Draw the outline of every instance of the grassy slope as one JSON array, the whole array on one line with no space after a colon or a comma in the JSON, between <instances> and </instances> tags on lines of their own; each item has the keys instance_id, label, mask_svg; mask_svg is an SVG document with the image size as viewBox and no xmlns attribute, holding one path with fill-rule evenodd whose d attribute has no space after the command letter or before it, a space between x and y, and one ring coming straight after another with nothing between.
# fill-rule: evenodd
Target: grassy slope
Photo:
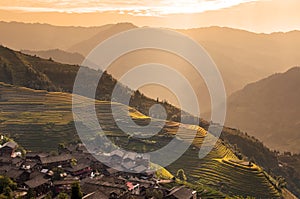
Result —
<instances>
[{"instance_id":1,"label":"grassy slope","mask_svg":"<svg viewBox=\"0 0 300 199\"><path fill-rule=\"evenodd\" d=\"M26 148L37 150L45 150L54 149L58 143L68 140L76 139L71 110L71 94L56 92L39 91L17 87L0 83L0 92L1 96L0 100L1 118L0 130L5 132ZM242 164L229 148L228 148L219 140L213 150L208 156L201 160L198 159L198 147L200 147L204 137L208 135L204 129L197 127L197 136L193 144L181 158L167 168L174 174L180 168L184 169L188 177L191 182L197 182L200 187L204 184L224 192L231 195L241 195L245 196L249 195L264 198L278 197L279 193L275 188L268 180L263 171L258 166L249 167ZM109 138L121 146L132 150L143 151L155 150L165 145L173 138L178 128L178 123L172 122L167 122L167 124L161 132L147 141L146 140L129 138L127 134L122 133L113 123L107 123L105 129ZM107 121L111 121L110 108L110 103L102 101L97 101L96 106L98 111L100 122ZM145 123L149 118L131 108L131 114L138 123ZM195 126L185 125L183 131L188 138L190 132ZM126 111L127 107L120 104L113 104L121 111ZM253 192L253 186L257 188Z\"/></svg>"},{"instance_id":2,"label":"grassy slope","mask_svg":"<svg viewBox=\"0 0 300 199\"><path fill-rule=\"evenodd\" d=\"M290 151L296 153L300 153L299 141L300 141L299 133L300 123L299 124L300 110L299 104L300 96L300 90L299 86L300 82L300 67L294 67L285 72L272 75L254 83L248 85L241 90L235 93L229 97L228 102L227 125L241 129L261 140L270 148L282 151Z\"/></svg>"},{"instance_id":3,"label":"grassy slope","mask_svg":"<svg viewBox=\"0 0 300 199\"><path fill-rule=\"evenodd\" d=\"M297 196L300 197L300 172L299 168L300 162L300 156L298 155L288 156L290 155L278 155L276 151L272 151L268 148L260 141L254 137L244 133L237 129L225 127L221 135L221 139L225 141L227 146L229 147L237 153L241 153L256 163L264 168L264 170L271 174L273 176L283 176L287 183L287 188L291 191ZM284 165L281 167L278 165Z\"/></svg>"},{"instance_id":4,"label":"grassy slope","mask_svg":"<svg viewBox=\"0 0 300 199\"><path fill-rule=\"evenodd\" d=\"M75 78L79 69L79 65L73 65L63 64L50 60L28 55L0 46L0 81L14 85L23 86L35 89L42 89L50 91L55 91L72 92ZM132 92L129 88L119 84L117 82L111 75L104 73L98 85L96 95L96 99L110 101L111 92L117 84L121 87L122 92ZM158 102L156 101L145 96L139 92L135 92L133 100L132 99L129 106L136 108L143 113L147 115L150 107ZM162 105L166 108L169 119L175 116L179 118L181 114L181 110L167 103L159 102ZM87 80L96 78L97 71L84 67ZM189 119L190 115L184 112L183 114ZM83 89L90 89L86 84L82 86L87 86Z\"/></svg>"},{"instance_id":5,"label":"grassy slope","mask_svg":"<svg viewBox=\"0 0 300 199\"><path fill-rule=\"evenodd\" d=\"M0 46L0 81L16 85L30 87L36 89L43 89L53 91L58 91L71 92L74 80L79 67L75 65L62 64L49 60L41 59L34 56L30 56L17 52L11 50L7 48ZM246 139L236 130L224 129L223 134L227 136L229 143L237 144L242 153L249 157L253 157L256 161L266 169L278 167L278 162L274 155L263 147L259 146L257 149L256 142L252 142ZM23 138L31 137L28 142L31 142L33 137L41 142L37 142L38 146L32 146L33 143L27 143L27 147L29 144L34 149L48 148L48 150L56 149L56 144L47 143L41 139L41 135L32 136L30 133L35 132L44 132L45 136L54 132L57 136L55 141L53 137L54 143L60 140L60 136L64 137L69 137L73 132L73 127L72 122L68 119L64 121L67 125L54 125L52 124L58 121L51 122L51 118L44 119L49 121L47 127L35 125L33 132L32 130L34 125L21 127L24 132L29 132L29 134L24 134ZM116 82L110 75L105 74L98 89L97 98L102 100L106 99L109 100L109 95ZM156 101L148 98L137 92L136 91L134 100L131 101L131 106L136 107L145 114L147 114L149 109ZM180 110L168 104L161 103L166 107L168 114L168 119L175 115L180 116ZM38 113L33 114L31 113L23 113L21 117L25 116L27 121L33 122L39 118L44 118ZM87 75L92 78L95 74L95 71L87 69ZM206 121L200 120L200 126L205 127L209 125ZM287 176L285 173L280 172L275 175L280 175ZM293 184L294 179L292 180L287 179L290 185ZM130 91L129 89L123 86L124 92ZM13 127L16 128L20 128L20 124ZM26 71L22 73L17 71ZM53 113L52 112L53 116L58 116ZM15 125L11 124L9 125L12 127ZM58 113L62 115L64 113Z\"/></svg>"}]
</instances>

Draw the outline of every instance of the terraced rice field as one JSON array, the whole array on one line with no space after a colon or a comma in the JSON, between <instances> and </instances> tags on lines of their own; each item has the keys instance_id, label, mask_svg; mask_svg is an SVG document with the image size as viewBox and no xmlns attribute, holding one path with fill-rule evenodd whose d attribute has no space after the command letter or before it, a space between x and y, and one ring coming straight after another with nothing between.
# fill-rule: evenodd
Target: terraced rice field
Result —
<instances>
[{"instance_id":1,"label":"terraced rice field","mask_svg":"<svg viewBox=\"0 0 300 199\"><path fill-rule=\"evenodd\" d=\"M129 135L141 133L140 129L135 127L131 128L131 132L122 132L115 123L111 113L111 103L97 101L96 106L98 118L101 125L105 131L107 137L121 147L139 152L147 152L156 150L168 144L172 139L187 140L194 144L175 162L166 168L174 175L178 169L184 169L189 181L200 186L204 184L229 195L254 196L258 198L276 198L281 197L279 193L269 181L260 167L254 165L250 166L246 163L241 161L235 156L233 152L224 145L221 140L218 140L212 151L203 159L198 158L199 149L202 145L205 137L213 139L212 135L208 133L200 127L191 125L183 125L179 128L180 124L173 122L157 120L153 120L153 130L161 129L158 134L147 139L137 138ZM0 83L0 131L8 134L27 149L38 151L56 149L57 145L62 142L76 140L77 138L72 116L71 107L72 95L63 93L51 93L16 87ZM146 125L150 123L150 118L124 105L118 104L113 104L117 114L123 115L128 113L128 108L131 116L136 123L140 125ZM130 127L131 124L128 123L120 117L120 122ZM80 101L77 106L84 106L85 101ZM96 138L91 138L91 142L96 143ZM195 129L197 133L194 140L193 133Z\"/></svg>"}]
</instances>

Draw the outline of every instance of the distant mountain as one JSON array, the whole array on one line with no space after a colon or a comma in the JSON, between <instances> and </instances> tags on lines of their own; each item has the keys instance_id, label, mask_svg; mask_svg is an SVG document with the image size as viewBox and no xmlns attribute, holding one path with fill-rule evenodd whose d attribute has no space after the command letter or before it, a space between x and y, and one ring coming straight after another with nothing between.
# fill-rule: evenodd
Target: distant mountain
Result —
<instances>
[{"instance_id":1,"label":"distant mountain","mask_svg":"<svg viewBox=\"0 0 300 199\"><path fill-rule=\"evenodd\" d=\"M116 34L120 33L124 31L130 30L138 27L130 23L118 23L120 24L110 25L110 26L106 28L102 28L97 34L80 42L75 44L69 48L68 47L67 51L74 52L78 52L86 56L90 53L93 48L94 48L103 41Z\"/></svg>"},{"instance_id":2,"label":"distant mountain","mask_svg":"<svg viewBox=\"0 0 300 199\"><path fill-rule=\"evenodd\" d=\"M71 53L58 49L54 49L52 50L39 51L25 50L21 50L22 53L34 56L36 55L37 56L46 59L53 59L53 60L61 63L77 65L76 64L80 65L83 61L84 61L85 57L78 53Z\"/></svg>"},{"instance_id":3,"label":"distant mountain","mask_svg":"<svg viewBox=\"0 0 300 199\"><path fill-rule=\"evenodd\" d=\"M32 56L21 53L2 46L0 46L0 81L17 86L23 86L34 89L52 91L61 91L71 93L73 90L74 82L80 67L79 65L72 65L56 62L51 59L43 59L36 56ZM96 93L96 99L110 101L112 92L115 86L119 87L121 93L133 93L133 100L130 101L130 105L145 114L149 114L149 110L151 106L157 103L157 101L146 96L139 91L133 91L124 85L121 84L108 73L104 72L99 82ZM181 114L188 120L190 119L194 120L196 118L184 111L183 112L179 109L166 102L159 100L159 103L167 109L167 113L168 119L180 118ZM82 67L86 76L86 85L81 85L83 90L87 90L91 89L91 83L88 81L96 78L99 72L86 67ZM123 99L114 99L122 102ZM160 117L158 114L156 117Z\"/></svg>"},{"instance_id":4,"label":"distant mountain","mask_svg":"<svg viewBox=\"0 0 300 199\"><path fill-rule=\"evenodd\" d=\"M259 81L248 85L246 87L230 96L228 102L227 125L235 127L248 132L263 141L268 146L274 149L283 151L285 150L300 153L300 131L299 133L300 125L300 69L299 67L295 67L284 73L275 74Z\"/></svg>"},{"instance_id":5,"label":"distant mountain","mask_svg":"<svg viewBox=\"0 0 300 199\"><path fill-rule=\"evenodd\" d=\"M27 148L37 151L42 150L52 150L60 143L66 140L73 141L77 139L72 121L70 102L70 94L61 92L49 93L44 90L71 92L74 79L79 67L75 65L62 64L48 59L42 59L35 56L31 56L0 46L0 80L15 86L0 83L0 110L2 111L0 115L0 130L14 138ZM287 187L295 193L300 193L297 187L297 183L300 177L298 175L289 176L289 172L294 168L290 167L281 169L275 153L269 150L265 147L256 139L246 136L238 130L229 128L224 128L221 138L226 142L224 143L220 140L216 146L212 155L198 163L197 156L194 149L189 150L186 154L172 165L169 169L174 172L178 169L184 166L186 172L193 178L202 178L201 183L214 182L211 186L226 193L234 186L234 193L261 196L266 197L277 196L277 191L272 188L263 171L258 173L242 169L240 174L236 175L232 175L234 172L230 170L231 166L227 167L223 163L219 164L215 159L225 155L234 159L242 153L247 157L263 167L265 171L272 170L273 176L283 175L289 183ZM135 92L135 98L131 101L132 106L137 108L147 115L149 108L157 101L143 96L140 92ZM102 91L97 96L98 99L105 100L109 100L110 91L117 81L105 72L104 78L98 89ZM166 107L169 118L179 114L180 110L177 108L168 104L159 102ZM250 182L262 187L255 193L243 185ZM220 179L226 179L221 176L231 173L224 182L231 184L220 189ZM207 170L203 165L217 164L219 169L215 170ZM96 71L86 68L87 75L92 78ZM200 126L207 129L209 123L201 120ZM46 146L43 141L35 142L42 137L45 140L50 140ZM24 86L40 90L34 90L17 87ZM217 172L218 177L209 177L214 173ZM185 165L184 162L193 162L193 164ZM129 92L128 88L124 87L124 92ZM17 73L18 70L26 71L22 73ZM247 173L248 178L241 177ZM200 142L200 136L195 143ZM241 163L236 163L235 167ZM103 102L99 104L106 105ZM43 135L39 134L43 131Z\"/></svg>"},{"instance_id":6,"label":"distant mountain","mask_svg":"<svg viewBox=\"0 0 300 199\"><path fill-rule=\"evenodd\" d=\"M300 31L295 31L284 33L258 34L241 30L222 27L211 27L207 28L199 28L183 30L175 30L185 34L198 42L206 49L218 67L223 77L228 96L251 82L257 81L275 72L282 72L287 70L291 66L300 65L300 58L297 53L300 49ZM85 56L98 44L111 36L120 32L132 29L137 28L135 25L128 23L112 24L99 27L88 28L78 27L64 27L41 24L34 24L12 23L0 22L0 28L1 36L0 43L4 44L9 47L16 49L40 50L59 49L81 54ZM108 71L116 78L120 78L123 74L131 68L139 64L152 62L156 62L169 65L173 67L189 79L193 83L193 87L197 92L201 110L206 111L209 109L210 103L209 93L203 80L188 62L170 53L147 50L143 50L130 53L116 60L111 66ZM154 98L166 99L173 104L178 105L175 97L165 90L157 87L145 87L140 90L148 96Z\"/></svg>"},{"instance_id":7,"label":"distant mountain","mask_svg":"<svg viewBox=\"0 0 300 199\"><path fill-rule=\"evenodd\" d=\"M297 52L300 50L300 31L295 31L286 33L258 34L230 28L212 27L208 28L203 28L183 30L175 30L185 34L195 40L205 48L218 67L222 75L227 93L229 95L242 88L247 84L251 82L256 81L275 72L282 72L286 70L291 66L300 64L300 59ZM141 64L155 62L165 64L171 66L190 79L194 89L198 91L197 93L201 110L205 111L209 110L210 102L209 93L203 80L188 62L170 53L152 50L142 50L127 54L114 62L108 70L112 75L118 79L127 71L133 67ZM136 28L135 26L128 24L123 24L111 27L102 31L98 34L89 39L79 43L68 49L73 52L78 52L86 56L93 48L111 35L113 35L121 31ZM159 88L146 87L141 89L142 92L153 98L159 97L168 100L177 105L176 100L171 95Z\"/></svg>"},{"instance_id":8,"label":"distant mountain","mask_svg":"<svg viewBox=\"0 0 300 199\"><path fill-rule=\"evenodd\" d=\"M99 27L83 28L85 27L72 27L54 26L46 24L41 24L37 23L33 24L17 22L0 22L0 31L1 33L0 44L7 46L16 50L26 49L31 50L38 50L61 49L65 49L77 43L87 39L95 35L103 29L110 27L110 25L107 25Z\"/></svg>"}]
</instances>

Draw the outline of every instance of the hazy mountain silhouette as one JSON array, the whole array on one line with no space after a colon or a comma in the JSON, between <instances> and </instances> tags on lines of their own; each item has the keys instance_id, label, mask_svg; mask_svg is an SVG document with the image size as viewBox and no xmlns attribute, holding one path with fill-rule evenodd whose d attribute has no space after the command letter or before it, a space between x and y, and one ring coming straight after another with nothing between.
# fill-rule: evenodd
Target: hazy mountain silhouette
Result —
<instances>
[{"instance_id":1,"label":"hazy mountain silhouette","mask_svg":"<svg viewBox=\"0 0 300 199\"><path fill-rule=\"evenodd\" d=\"M285 33L260 34L229 28L212 27L208 28L203 28L184 30L176 30L187 35L202 45L212 58L218 67L222 75L227 93L229 95L245 86L246 84L260 79L275 72L282 72L286 70L291 66L296 65L300 63L300 58L297 53L300 48L300 32L296 31ZM193 87L197 92L198 97L200 104L202 110L207 110L210 105L210 100L209 95L203 80L197 73L189 63L178 57L173 54L160 51L143 50L133 52L122 57L115 61L108 70L112 75L118 78L130 69L141 64L154 62L166 64L176 69L191 80ZM84 41L70 48L74 52L79 52L85 56L98 44L107 38L108 31L113 35L118 31L110 31L121 28L113 27L100 33L89 40ZM160 88L156 87L148 87L140 89L146 94L154 98L158 96L170 100L177 105L176 101L172 95ZM135 28L135 26L126 26L126 28ZM135 77L139 79L144 77Z\"/></svg>"},{"instance_id":2,"label":"hazy mountain silhouette","mask_svg":"<svg viewBox=\"0 0 300 199\"><path fill-rule=\"evenodd\" d=\"M1 44L17 50L25 49L32 50L38 50L61 49L65 49L77 43L82 41L95 35L100 31L110 26L111 25L107 25L99 27L92 27L88 28L80 27L72 27L54 26L46 24L41 24L37 23L33 24L17 22L0 22L0 29L1 35L0 42Z\"/></svg>"},{"instance_id":3,"label":"hazy mountain silhouette","mask_svg":"<svg viewBox=\"0 0 300 199\"><path fill-rule=\"evenodd\" d=\"M299 104L300 100L300 67L295 67L284 73L276 74L270 76L257 82L247 85L246 87L229 97L228 104L227 125L236 127L248 132L261 140L271 148L283 151L285 150L300 153L300 148L299 144L300 140L300 135L299 131L300 127L300 108Z\"/></svg>"},{"instance_id":4,"label":"hazy mountain silhouette","mask_svg":"<svg viewBox=\"0 0 300 199\"><path fill-rule=\"evenodd\" d=\"M191 37L204 47L215 62L221 72L225 85L228 96L234 92L242 88L247 84L258 80L276 72L281 72L285 71L292 66L300 64L300 58L297 53L300 49L300 31L295 31L284 33L260 34L230 28L214 27L182 30L176 30ZM98 27L85 28L81 27L63 27L40 24L6 23L1 22L0 27L1 34L0 43L4 44L15 49L26 49L30 50L51 49L60 49L82 54L84 57L97 45L114 34L131 29L136 28L135 24L123 23ZM131 68L143 63L155 62L170 65L190 80L199 100L201 110L205 112L209 110L210 104L210 98L205 84L201 77L188 62L170 53L152 50L142 50L133 52L119 58L112 64L108 70L114 77L118 79ZM175 105L179 104L175 96L165 89L157 86L141 87L141 91L150 97L155 98L166 99Z\"/></svg>"},{"instance_id":5,"label":"hazy mountain silhouette","mask_svg":"<svg viewBox=\"0 0 300 199\"><path fill-rule=\"evenodd\" d=\"M21 50L22 53L30 55L35 55L42 58L47 59L53 59L53 60L61 63L70 64L80 64L84 61L85 57L82 55L78 53L71 53L58 49L54 49L50 50L40 51L24 50Z\"/></svg>"},{"instance_id":6,"label":"hazy mountain silhouette","mask_svg":"<svg viewBox=\"0 0 300 199\"><path fill-rule=\"evenodd\" d=\"M38 89L43 89L51 91L59 91L72 92L74 80L79 67L75 65L62 64L49 59L42 59L36 56L31 56L0 46L0 81L15 85ZM246 135L238 130L224 127L221 138L232 145L226 144L233 153L239 156L243 154L250 158L267 170L271 170L276 175L280 175L285 177L288 183L288 188L295 193L299 193L298 187L299 175L297 172L290 176L290 172L297 168L297 164L288 168L280 168L278 160L275 152L271 151L255 138ZM56 99L60 105L65 99L68 94L60 92L54 93L58 98L47 100L43 95L48 92L42 91L35 91L25 88L21 88L16 92L10 89L3 91L0 97L3 103L3 110L8 109L13 111L29 108L26 106L19 107L14 105L14 100L17 103L30 104L33 102L42 107L44 111L50 114L49 109L44 105L48 103L55 103ZM41 130L35 125L30 124L26 126L23 122L29 120L25 114L21 114L17 117L25 119L24 121L18 120L18 124L10 125L8 120L2 118L1 123L2 131L17 133L23 133L22 140L32 146L31 140L40 139L40 133L47 130ZM105 73L102 79L102 83L97 90L102 92L97 92L97 99L105 100L109 100L110 91L117 83L113 77ZM139 92L135 92L134 96L131 102L132 106L147 114L150 107L158 101L146 97ZM62 135L58 136L58 140L53 140L52 144L56 141L60 143L65 140L65 135L73 139L71 130L68 121L66 126L57 125L60 129ZM162 105L165 106L168 114L168 118L175 120L174 115L178 117L180 110L175 107L163 102L158 102ZM95 77L96 71L86 68L87 79ZM207 130L209 123L205 121L201 120L199 125ZM238 186L242 186L240 180L233 180ZM129 92L129 88L123 87L123 92ZM8 99L7 96L9 96L9 107L5 104ZM22 94L21 90L26 92L25 99ZM42 118L41 116L39 119L31 118L37 121ZM57 117L50 117L56 121ZM14 87L6 85L5 87L13 88ZM188 162L185 159L179 161ZM249 178L245 181L249 184ZM265 192L265 188L263 194L270 194ZM50 120L45 120L48 124ZM190 155L194 158L198 156ZM200 168L197 164L195 168ZM176 166L181 167L179 163ZM41 147L40 143L36 144ZM0 87L4 84L0 83ZM48 116L45 114L43 118ZM42 126L44 124L37 124ZM47 136L51 134L44 134ZM233 174L236 172L229 172ZM72 117L67 118L72 119Z\"/></svg>"},{"instance_id":7,"label":"hazy mountain silhouette","mask_svg":"<svg viewBox=\"0 0 300 199\"><path fill-rule=\"evenodd\" d=\"M90 53L93 48L94 48L99 44L106 39L107 39L112 36L121 32L136 28L138 27L130 23L120 23L118 24L112 25L107 28L105 28L101 29L98 33L90 38L85 38L87 39L74 45L67 49L69 51L74 52L78 52L86 56Z\"/></svg>"}]
</instances>

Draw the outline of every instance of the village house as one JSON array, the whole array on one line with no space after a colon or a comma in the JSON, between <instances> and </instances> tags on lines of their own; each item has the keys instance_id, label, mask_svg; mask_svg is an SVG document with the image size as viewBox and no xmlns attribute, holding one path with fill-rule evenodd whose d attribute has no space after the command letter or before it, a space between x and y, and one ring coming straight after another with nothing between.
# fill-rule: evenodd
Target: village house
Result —
<instances>
[{"instance_id":1,"label":"village house","mask_svg":"<svg viewBox=\"0 0 300 199\"><path fill-rule=\"evenodd\" d=\"M26 159L35 160L41 161L39 160L42 158L44 158L49 156L51 154L45 153L41 153L27 152L26 155Z\"/></svg>"},{"instance_id":2,"label":"village house","mask_svg":"<svg viewBox=\"0 0 300 199\"><path fill-rule=\"evenodd\" d=\"M163 198L176 199L195 199L197 193L192 190L184 187L179 187L169 190L160 185L155 177L155 171L150 169L150 156L146 154L140 154L133 152L124 152L121 150L115 150L108 154L101 154L102 158L108 161L109 165L113 162L113 168L100 162L91 154L87 154L82 145L77 145L77 147L67 148L74 150L56 156L52 156L48 153L34 153L30 152L23 158L6 155L14 153L15 149L14 145L10 144L6 144L3 151L4 156L0 156L0 174L9 177L17 183L19 190L24 194L30 195L34 194L36 198L41 198L51 191L54 198L61 192L71 194L72 183L79 182L85 199L101 198L102 199L125 199L129 198L146 199L146 190L154 190L163 193Z\"/></svg>"},{"instance_id":3,"label":"village house","mask_svg":"<svg viewBox=\"0 0 300 199\"><path fill-rule=\"evenodd\" d=\"M110 196L107 196L106 194L99 190L96 191L91 193L83 197L82 199L101 199L99 198L104 199L110 199Z\"/></svg>"},{"instance_id":4,"label":"village house","mask_svg":"<svg viewBox=\"0 0 300 199\"><path fill-rule=\"evenodd\" d=\"M148 168L149 168L150 164L150 155L148 154L138 154L136 158L136 161L137 165L142 165Z\"/></svg>"},{"instance_id":5,"label":"village house","mask_svg":"<svg viewBox=\"0 0 300 199\"><path fill-rule=\"evenodd\" d=\"M128 190L124 181L120 180L122 181L113 178L105 177L99 177L101 178L94 179L90 179L88 178L81 181L81 189L85 195L88 195L93 193L99 191L104 195L109 198L119 198L123 196Z\"/></svg>"},{"instance_id":6,"label":"village house","mask_svg":"<svg viewBox=\"0 0 300 199\"><path fill-rule=\"evenodd\" d=\"M120 150L115 150L113 151L108 155L111 159L110 160L113 165L116 165L121 164L122 160L123 160L124 152Z\"/></svg>"},{"instance_id":7,"label":"village house","mask_svg":"<svg viewBox=\"0 0 300 199\"><path fill-rule=\"evenodd\" d=\"M47 194L47 193L51 191L51 181L49 179L45 179L43 175L41 174L32 179L25 182L24 183L25 188L27 188L27 191L31 191L36 197Z\"/></svg>"},{"instance_id":8,"label":"village house","mask_svg":"<svg viewBox=\"0 0 300 199\"><path fill-rule=\"evenodd\" d=\"M170 193L165 197L168 199L197 199L197 192L185 187L186 186L183 186L179 187L175 187L170 190Z\"/></svg>"},{"instance_id":9,"label":"village house","mask_svg":"<svg viewBox=\"0 0 300 199\"><path fill-rule=\"evenodd\" d=\"M4 156L1 157L0 155L0 166L11 165L12 165L12 159L13 161L12 157Z\"/></svg>"},{"instance_id":10,"label":"village house","mask_svg":"<svg viewBox=\"0 0 300 199\"><path fill-rule=\"evenodd\" d=\"M15 182L19 183L24 182L24 181L29 180L30 174L29 172L21 169L15 168L10 168L5 174L5 176L9 177L11 179Z\"/></svg>"},{"instance_id":11,"label":"village house","mask_svg":"<svg viewBox=\"0 0 300 199\"><path fill-rule=\"evenodd\" d=\"M65 167L69 167L72 159L73 157L69 154L63 154L56 156L52 156L44 157L40 158L41 163L43 167L47 168L51 168L60 166Z\"/></svg>"},{"instance_id":12,"label":"village house","mask_svg":"<svg viewBox=\"0 0 300 199\"><path fill-rule=\"evenodd\" d=\"M15 151L16 150L18 145L14 142L13 141L9 141L7 142L0 147L0 156L3 156L10 157L14 155Z\"/></svg>"},{"instance_id":13,"label":"village house","mask_svg":"<svg viewBox=\"0 0 300 199\"><path fill-rule=\"evenodd\" d=\"M54 190L55 194L57 194L61 192L68 193L70 193L72 185L73 184L79 182L78 179L70 178L65 178L65 179L57 181L55 181L53 182Z\"/></svg>"},{"instance_id":14,"label":"village house","mask_svg":"<svg viewBox=\"0 0 300 199\"><path fill-rule=\"evenodd\" d=\"M75 165L68 168L64 168L66 169L64 170L73 176L80 176L81 178L85 177L90 176L90 175L92 171L92 170L88 164L81 163L76 165Z\"/></svg>"}]
</instances>

